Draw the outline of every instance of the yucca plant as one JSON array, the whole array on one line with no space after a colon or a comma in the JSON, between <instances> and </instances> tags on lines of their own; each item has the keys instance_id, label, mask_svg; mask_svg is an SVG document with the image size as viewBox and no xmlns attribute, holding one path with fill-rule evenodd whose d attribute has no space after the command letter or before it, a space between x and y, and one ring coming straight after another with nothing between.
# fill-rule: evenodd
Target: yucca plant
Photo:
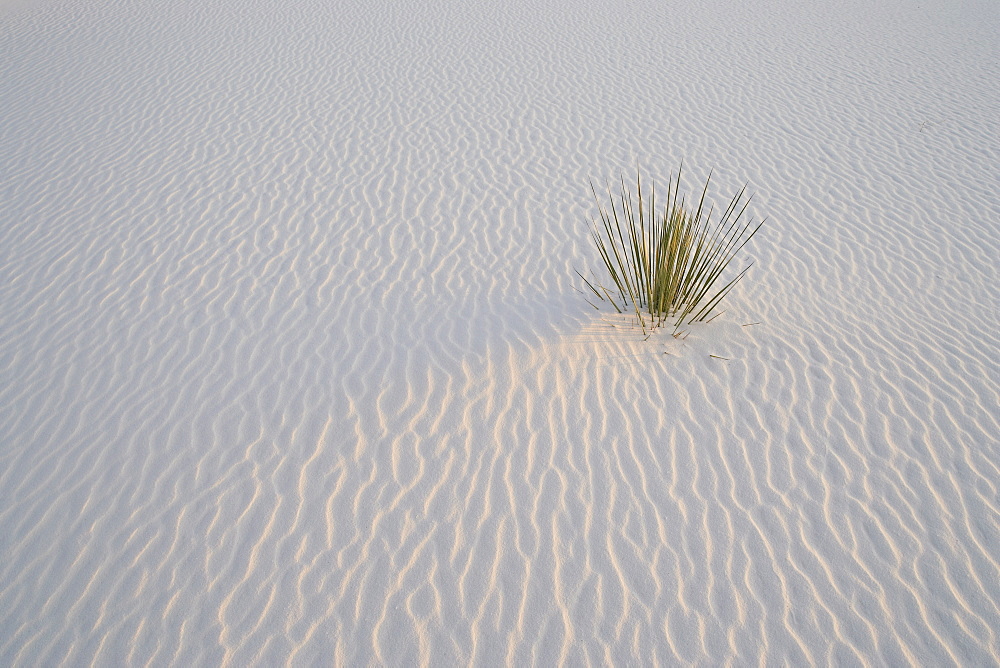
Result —
<instances>
[{"instance_id":1,"label":"yucca plant","mask_svg":"<svg viewBox=\"0 0 1000 668\"><path fill-rule=\"evenodd\" d=\"M736 255L754 235L763 223L741 222L752 195L744 200L745 186L738 190L716 224L710 222L714 209L705 210L705 200L711 176L707 179L699 200L693 210L679 194L681 169L671 187L668 182L666 203L661 213L657 214L655 191L651 185L648 197L644 197L641 177L637 169L635 201L621 176L621 190L617 203L608 187L609 210L604 208L592 183L591 187L600 216L600 224L591 219L591 232L601 259L613 285L610 291L592 272L593 282L577 271L591 291L602 301L607 301L620 313L627 311L634 312L644 333L672 320L676 331L685 324L706 319L749 270L749 265L719 288L723 274Z\"/></svg>"}]
</instances>

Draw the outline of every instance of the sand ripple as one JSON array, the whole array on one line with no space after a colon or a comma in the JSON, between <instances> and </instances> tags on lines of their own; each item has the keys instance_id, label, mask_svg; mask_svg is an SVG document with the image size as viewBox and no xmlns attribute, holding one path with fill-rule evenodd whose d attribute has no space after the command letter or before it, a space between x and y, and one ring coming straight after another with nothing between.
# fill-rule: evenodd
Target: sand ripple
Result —
<instances>
[{"instance_id":1,"label":"sand ripple","mask_svg":"<svg viewBox=\"0 0 1000 668\"><path fill-rule=\"evenodd\" d=\"M41 0L0 9L0 550L0 663L7 665L387 665L782 664L997 665L1000 661L1000 309L996 300L998 241L997 9L992 5L799 8L784 2L703 6L457 3L184 2ZM696 181L714 165L719 196L748 177L758 193L753 211L770 219L752 251L756 266L721 318L678 341L661 332L646 340L617 316L593 311L574 290L573 268L592 262L583 222L592 212L587 181L614 178L638 159L661 180L684 157Z\"/></svg>"}]
</instances>

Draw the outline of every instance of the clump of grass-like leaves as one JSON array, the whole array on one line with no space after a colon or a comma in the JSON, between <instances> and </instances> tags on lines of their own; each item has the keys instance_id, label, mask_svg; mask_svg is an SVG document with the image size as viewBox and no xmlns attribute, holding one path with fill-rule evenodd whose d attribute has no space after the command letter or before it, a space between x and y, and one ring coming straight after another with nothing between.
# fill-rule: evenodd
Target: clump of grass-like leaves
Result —
<instances>
[{"instance_id":1,"label":"clump of grass-like leaves","mask_svg":"<svg viewBox=\"0 0 1000 668\"><path fill-rule=\"evenodd\" d=\"M644 333L674 318L675 333L682 325L706 319L749 270L749 265L724 284L722 275L736 255L756 233L763 221L755 225L743 217L752 195L744 200L745 186L737 192L716 223L710 223L715 208L704 209L710 175L695 207L690 207L679 193L681 175L679 170L671 188L668 182L666 201L661 213L657 213L655 189L651 186L646 197L638 171L634 198L621 177L621 191L617 202L608 188L609 209L605 209L591 183L600 216L600 223L591 220L591 232L612 285L610 291L597 278L592 282L578 272L592 292L602 301L607 300L619 312L634 312Z\"/></svg>"}]
</instances>

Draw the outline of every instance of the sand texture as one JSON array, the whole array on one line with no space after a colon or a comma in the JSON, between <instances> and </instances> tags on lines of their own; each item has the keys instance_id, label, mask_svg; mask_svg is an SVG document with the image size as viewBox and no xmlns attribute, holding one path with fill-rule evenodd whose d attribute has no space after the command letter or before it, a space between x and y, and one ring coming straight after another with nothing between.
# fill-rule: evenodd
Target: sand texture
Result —
<instances>
[{"instance_id":1,"label":"sand texture","mask_svg":"<svg viewBox=\"0 0 1000 668\"><path fill-rule=\"evenodd\" d=\"M0 666L485 665L1000 665L1000 2L807 1L336 0L16 0L0 8ZM743 255L755 265L716 319L677 339L662 329L651 337L585 302L573 268L599 268L586 223L597 212L589 189L636 168L662 185L683 159L688 193L714 169L709 197L719 203L746 181L755 195L748 213L768 221Z\"/></svg>"}]
</instances>

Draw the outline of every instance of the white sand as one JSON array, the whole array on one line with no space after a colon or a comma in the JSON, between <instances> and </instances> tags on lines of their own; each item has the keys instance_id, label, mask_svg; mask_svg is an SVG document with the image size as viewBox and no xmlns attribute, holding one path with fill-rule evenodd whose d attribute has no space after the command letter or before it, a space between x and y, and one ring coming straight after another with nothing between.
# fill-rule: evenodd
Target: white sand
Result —
<instances>
[{"instance_id":1,"label":"white sand","mask_svg":"<svg viewBox=\"0 0 1000 668\"><path fill-rule=\"evenodd\" d=\"M1000 46L1000 5L994 0L580 2L207 0L20 0L0 10L0 665L558 664L993 665L1000 663ZM747 179L756 195L750 211L769 220L744 257L757 263L715 322L694 328L684 342L612 327L578 295L573 267L597 266L584 221L596 212L588 188L636 165L662 182L683 158L692 192L713 167L715 201Z\"/></svg>"}]
</instances>

